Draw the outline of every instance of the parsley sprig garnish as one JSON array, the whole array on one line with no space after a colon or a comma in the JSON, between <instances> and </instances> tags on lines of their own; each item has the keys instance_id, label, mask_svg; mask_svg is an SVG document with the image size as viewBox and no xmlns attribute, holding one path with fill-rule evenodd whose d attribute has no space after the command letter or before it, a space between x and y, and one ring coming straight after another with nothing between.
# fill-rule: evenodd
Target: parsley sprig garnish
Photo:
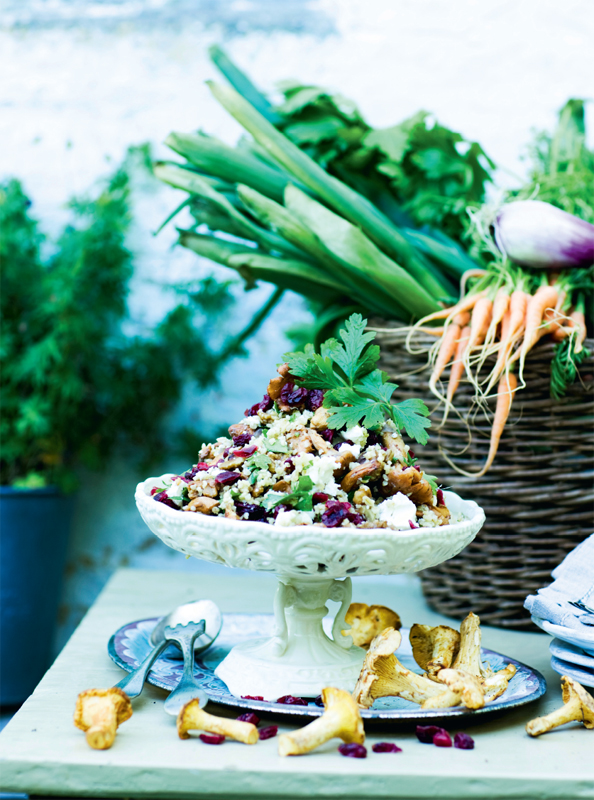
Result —
<instances>
[{"instance_id":1,"label":"parsley sprig garnish","mask_svg":"<svg viewBox=\"0 0 594 800\"><path fill-rule=\"evenodd\" d=\"M313 499L312 495L313 485L312 479L305 475L299 477L296 488L289 494L280 493L272 491L268 492L262 503L265 508L270 511L280 504L290 505L298 510L305 511L311 511L313 508Z\"/></svg>"},{"instance_id":2,"label":"parsley sprig garnish","mask_svg":"<svg viewBox=\"0 0 594 800\"><path fill-rule=\"evenodd\" d=\"M325 389L324 407L330 410L329 427L336 430L361 424L368 429L382 428L387 418L392 420L399 430L405 430L410 437L424 446L428 440L427 429L431 424L428 418L429 410L421 399L408 399L396 404L391 403L392 396L398 385L389 382L387 374L375 366L380 356L380 347L371 343L375 337L375 332L365 332L367 321L359 314L352 314L339 333L342 343L333 338L321 345L320 353L316 353L313 345L307 345L304 352L288 353L283 355L292 375L299 376L295 383L309 389Z\"/></svg>"}]
</instances>

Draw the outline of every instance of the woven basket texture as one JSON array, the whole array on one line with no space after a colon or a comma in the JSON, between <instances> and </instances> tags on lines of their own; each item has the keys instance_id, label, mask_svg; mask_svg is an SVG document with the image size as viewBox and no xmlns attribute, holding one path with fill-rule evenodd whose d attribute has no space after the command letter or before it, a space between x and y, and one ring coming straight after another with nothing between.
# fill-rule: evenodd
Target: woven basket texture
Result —
<instances>
[{"instance_id":1,"label":"woven basket texture","mask_svg":"<svg viewBox=\"0 0 594 800\"><path fill-rule=\"evenodd\" d=\"M436 430L444 412L428 389L427 351L436 339L419 333L412 344L419 352L410 355L405 346L403 332L376 320L372 323L382 350L380 365L399 386L398 398L422 397L432 410L433 430L428 446L413 448L424 470L437 476L441 485L477 502L486 512L486 523L474 542L455 558L421 573L423 590L429 604L440 612L459 619L471 611L478 613L484 623L507 628L536 630L523 606L525 597L551 582L550 573L571 550L594 530L594 358L591 354L579 367L579 378L560 400L551 400L549 389L553 345L547 341L536 346L527 359L524 375L527 387L517 392L493 467L481 478L466 477L456 472L442 455L445 450L458 466L469 472L479 471L487 457L495 399L489 400L488 418L472 404L473 390L470 382L462 382L455 396L457 414L451 414L440 432ZM594 354L594 340L586 340L585 346ZM447 382L449 368L443 376Z\"/></svg>"}]
</instances>

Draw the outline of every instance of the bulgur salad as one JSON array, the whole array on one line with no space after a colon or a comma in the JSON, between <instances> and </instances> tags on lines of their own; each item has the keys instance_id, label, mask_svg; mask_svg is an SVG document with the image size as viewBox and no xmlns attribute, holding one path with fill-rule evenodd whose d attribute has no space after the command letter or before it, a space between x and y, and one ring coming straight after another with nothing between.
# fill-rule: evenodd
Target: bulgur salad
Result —
<instances>
[{"instance_id":1,"label":"bulgur salad","mask_svg":"<svg viewBox=\"0 0 594 800\"><path fill-rule=\"evenodd\" d=\"M271 380L263 400L246 410L244 420L229 427L229 435L201 447L198 463L182 475L164 478L150 491L155 500L177 510L285 526L314 525L325 527L390 528L396 530L441 526L454 521L434 478L422 471L411 448L402 440L402 430L421 444L427 443L428 410L422 401L409 399L394 405L389 401L397 386L387 383L386 374L375 368L380 348L369 344L375 334L365 331L366 321L354 314L340 333L342 344L333 338L323 344L318 355L310 345L303 353L286 353L285 362L278 368L279 376Z\"/></svg>"}]
</instances>

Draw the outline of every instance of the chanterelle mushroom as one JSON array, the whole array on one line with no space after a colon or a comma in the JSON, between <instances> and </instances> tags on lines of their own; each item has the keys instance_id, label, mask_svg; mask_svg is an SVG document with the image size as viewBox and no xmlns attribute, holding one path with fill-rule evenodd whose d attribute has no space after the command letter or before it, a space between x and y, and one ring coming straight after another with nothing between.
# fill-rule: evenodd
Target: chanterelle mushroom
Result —
<instances>
[{"instance_id":1,"label":"chanterelle mushroom","mask_svg":"<svg viewBox=\"0 0 594 800\"><path fill-rule=\"evenodd\" d=\"M385 629L390 627L398 630L401 626L401 621L398 614L385 606L377 605L369 605L362 603L351 603L345 617L345 622L351 626L350 630L343 631L343 635L352 637L354 645L367 648L372 640Z\"/></svg>"},{"instance_id":2,"label":"chanterelle mushroom","mask_svg":"<svg viewBox=\"0 0 594 800\"><path fill-rule=\"evenodd\" d=\"M458 653L452 665L452 669L458 669L483 679L488 677L494 673L489 664L483 664L481 656L481 641L480 618L471 611L463 621L460 627L460 645Z\"/></svg>"},{"instance_id":3,"label":"chanterelle mushroom","mask_svg":"<svg viewBox=\"0 0 594 800\"><path fill-rule=\"evenodd\" d=\"M458 654L454 660L452 668L464 671L479 678L483 686L486 700L491 701L495 699L505 692L509 681L515 674L517 670L513 664L509 664L501 670L495 672L487 662L483 662L481 656L481 633L479 617L471 612L463 621L460 628L460 646Z\"/></svg>"},{"instance_id":4,"label":"chanterelle mushroom","mask_svg":"<svg viewBox=\"0 0 594 800\"><path fill-rule=\"evenodd\" d=\"M111 747L114 741L118 727L132 716L132 708L129 696L119 688L114 687L105 690L91 689L78 694L74 716L74 725L86 733L86 742L94 749L107 749Z\"/></svg>"},{"instance_id":5,"label":"chanterelle mushroom","mask_svg":"<svg viewBox=\"0 0 594 800\"><path fill-rule=\"evenodd\" d=\"M425 709L445 708L461 704L470 709L482 708L485 702L484 691L479 679L460 670L448 669L441 669L437 675L438 681L448 686L448 691L434 697L429 698L421 705Z\"/></svg>"},{"instance_id":6,"label":"chanterelle mushroom","mask_svg":"<svg viewBox=\"0 0 594 800\"><path fill-rule=\"evenodd\" d=\"M435 677L440 670L451 667L459 649L460 641L460 634L452 628L444 625L430 626L415 624L410 629L409 638L412 648L414 658L418 665L431 677Z\"/></svg>"},{"instance_id":7,"label":"chanterelle mushroom","mask_svg":"<svg viewBox=\"0 0 594 800\"><path fill-rule=\"evenodd\" d=\"M353 697L359 706L365 708L370 708L377 697L398 696L421 705L431 697L435 697L447 691L444 686L410 671L395 657L394 652L399 646L401 641L401 634L392 628L387 628L372 641L364 661L362 669L353 693Z\"/></svg>"},{"instance_id":8,"label":"chanterelle mushroom","mask_svg":"<svg viewBox=\"0 0 594 800\"><path fill-rule=\"evenodd\" d=\"M322 698L325 708L323 715L304 727L294 732L280 736L278 744L278 751L280 756L295 755L300 755L311 751L332 738L338 737L345 743L353 743L363 744L365 737L363 725L359 710L351 695L346 691L331 687L322 689Z\"/></svg>"},{"instance_id":9,"label":"chanterelle mushroom","mask_svg":"<svg viewBox=\"0 0 594 800\"><path fill-rule=\"evenodd\" d=\"M587 729L594 729L594 698L575 680L567 676L561 676L562 694L564 705L560 708L546 716L536 718L527 723L526 730L530 736L535 737L547 732L560 725L573 721L582 722Z\"/></svg>"},{"instance_id":10,"label":"chanterelle mushroom","mask_svg":"<svg viewBox=\"0 0 594 800\"><path fill-rule=\"evenodd\" d=\"M259 738L256 726L247 722L229 719L212 715L204 711L200 708L198 699L193 699L180 710L177 719L177 729L180 739L189 739L189 730L201 730L206 732L219 734L247 744L255 744Z\"/></svg>"},{"instance_id":11,"label":"chanterelle mushroom","mask_svg":"<svg viewBox=\"0 0 594 800\"><path fill-rule=\"evenodd\" d=\"M508 686L509 681L516 674L517 668L511 663L504 668L495 672L491 675L483 680L482 682L485 693L485 700L490 701L494 700L505 692Z\"/></svg>"}]
</instances>

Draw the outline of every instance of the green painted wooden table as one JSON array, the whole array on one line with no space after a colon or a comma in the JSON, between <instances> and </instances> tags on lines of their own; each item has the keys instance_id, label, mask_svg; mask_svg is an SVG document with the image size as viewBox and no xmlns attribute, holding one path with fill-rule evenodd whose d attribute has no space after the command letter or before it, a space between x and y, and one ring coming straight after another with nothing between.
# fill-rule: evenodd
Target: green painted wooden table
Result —
<instances>
[{"instance_id":1,"label":"green painted wooden table","mask_svg":"<svg viewBox=\"0 0 594 800\"><path fill-rule=\"evenodd\" d=\"M163 713L164 692L149 685L134 703L134 716L120 728L113 749L95 752L87 747L83 733L73 727L72 715L77 694L87 688L112 686L123 674L108 658L106 647L110 635L125 622L162 614L179 603L200 596L213 598L224 611L270 611L276 581L270 576L231 573L227 576L121 570L115 574L29 700L0 734L0 777L2 791L46 796L142 798L300 798L304 797L353 798L563 798L594 798L594 733L575 723L533 740L523 730L530 718L547 713L561 703L558 677L549 667L548 635L514 632L491 628L483 629L483 644L533 666L545 675L550 689L540 701L466 729L477 741L474 751L439 748L419 743L411 729L398 728L369 733L367 744L386 739L397 742L404 752L396 754L370 754L366 760L346 759L337 752L338 739L304 757L280 758L275 738L250 746L228 741L216 748L194 739L183 741L177 737L174 719ZM406 627L415 622L434 624L452 621L431 611L423 601L417 578L402 576L395 578L354 579L354 600L386 604L399 612ZM227 708L215 707L213 712L234 716Z\"/></svg>"}]
</instances>

